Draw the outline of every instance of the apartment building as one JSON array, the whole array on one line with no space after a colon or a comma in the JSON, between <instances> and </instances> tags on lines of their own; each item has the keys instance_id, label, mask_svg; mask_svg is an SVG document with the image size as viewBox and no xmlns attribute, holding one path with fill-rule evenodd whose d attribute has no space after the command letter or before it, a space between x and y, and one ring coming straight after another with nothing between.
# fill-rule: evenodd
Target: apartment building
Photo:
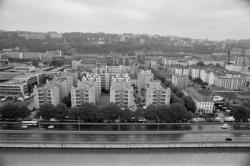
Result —
<instances>
[{"instance_id":1,"label":"apartment building","mask_svg":"<svg viewBox=\"0 0 250 166\"><path fill-rule=\"evenodd\" d=\"M122 108L127 108L131 110L135 110L134 93L133 87L131 86L131 82L129 77L128 74L124 74L126 75L117 75L114 77L112 77L112 80L110 88L110 103L114 103L121 107Z\"/></svg>"},{"instance_id":2,"label":"apartment building","mask_svg":"<svg viewBox=\"0 0 250 166\"><path fill-rule=\"evenodd\" d=\"M81 105L83 103L96 103L97 101L96 96L97 90L95 86L95 85L90 82L84 82L86 83L81 83L76 86L78 87L71 87L71 103L72 107L76 107Z\"/></svg>"},{"instance_id":3,"label":"apartment building","mask_svg":"<svg viewBox=\"0 0 250 166\"><path fill-rule=\"evenodd\" d=\"M247 77L241 75L225 74L223 75L216 75L214 85L220 87L222 87L226 89L238 91L239 90L243 90L246 84L247 78Z\"/></svg>"},{"instance_id":4,"label":"apartment building","mask_svg":"<svg viewBox=\"0 0 250 166\"><path fill-rule=\"evenodd\" d=\"M176 86L180 89L187 87L189 81L188 76L184 75L172 75L172 84Z\"/></svg>"},{"instance_id":5,"label":"apartment building","mask_svg":"<svg viewBox=\"0 0 250 166\"><path fill-rule=\"evenodd\" d=\"M83 84L90 83L94 85L96 89L95 94L96 92L96 101L99 101L99 97L101 96L101 78L98 74L94 73L85 73L87 74L83 76L81 81L78 81L78 86L81 86Z\"/></svg>"},{"instance_id":6,"label":"apartment building","mask_svg":"<svg viewBox=\"0 0 250 166\"><path fill-rule=\"evenodd\" d=\"M195 88L190 87L183 90L183 92L184 94L193 98L194 101L196 106L196 113L203 114L208 114L213 113L213 111L214 105L212 96L206 96L201 94L194 89Z\"/></svg>"},{"instance_id":7,"label":"apartment building","mask_svg":"<svg viewBox=\"0 0 250 166\"><path fill-rule=\"evenodd\" d=\"M50 84L50 83L43 86L41 87L35 86L33 91L34 95L34 107L36 108L40 108L40 106L46 103L49 103L53 105L57 105L60 101L60 87L56 84Z\"/></svg>"},{"instance_id":8,"label":"apartment building","mask_svg":"<svg viewBox=\"0 0 250 166\"><path fill-rule=\"evenodd\" d=\"M28 60L35 60L33 59L44 60L53 59L54 57L58 57L59 55L54 54L50 53L46 53L34 52L6 52L5 55L8 58L13 59Z\"/></svg>"},{"instance_id":9,"label":"apartment building","mask_svg":"<svg viewBox=\"0 0 250 166\"><path fill-rule=\"evenodd\" d=\"M170 101L170 96L171 92L170 88L165 89L167 88L162 87L161 83L162 82L158 80L156 81L151 81L147 84L146 93L146 106L148 106L152 104L164 104L169 105Z\"/></svg>"},{"instance_id":10,"label":"apartment building","mask_svg":"<svg viewBox=\"0 0 250 166\"><path fill-rule=\"evenodd\" d=\"M192 67L190 71L190 74L192 79L199 78L200 76L200 70L202 69L198 68Z\"/></svg>"},{"instance_id":11,"label":"apartment building","mask_svg":"<svg viewBox=\"0 0 250 166\"><path fill-rule=\"evenodd\" d=\"M154 78L154 76L152 72L150 71L152 70L142 70L138 73L137 84L137 85L139 92L143 89L146 89L147 85L147 83L153 80Z\"/></svg>"}]
</instances>

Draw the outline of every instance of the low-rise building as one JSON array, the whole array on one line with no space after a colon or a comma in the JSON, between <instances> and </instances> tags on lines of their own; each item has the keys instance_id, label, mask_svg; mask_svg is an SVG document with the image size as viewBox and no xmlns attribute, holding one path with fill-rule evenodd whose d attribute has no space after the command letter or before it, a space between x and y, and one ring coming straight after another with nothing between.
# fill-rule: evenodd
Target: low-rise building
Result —
<instances>
[{"instance_id":1,"label":"low-rise building","mask_svg":"<svg viewBox=\"0 0 250 166\"><path fill-rule=\"evenodd\" d=\"M196 106L196 113L203 114L209 114L213 113L213 111L214 105L212 96L206 96L201 94L197 91L194 89L190 87L183 90L183 92L184 94L193 98L194 101Z\"/></svg>"},{"instance_id":2,"label":"low-rise building","mask_svg":"<svg viewBox=\"0 0 250 166\"><path fill-rule=\"evenodd\" d=\"M26 81L20 80L9 80L9 81L1 83L0 84L0 96L5 96L3 97L12 96L19 96L24 95L28 93L28 83Z\"/></svg>"}]
</instances>

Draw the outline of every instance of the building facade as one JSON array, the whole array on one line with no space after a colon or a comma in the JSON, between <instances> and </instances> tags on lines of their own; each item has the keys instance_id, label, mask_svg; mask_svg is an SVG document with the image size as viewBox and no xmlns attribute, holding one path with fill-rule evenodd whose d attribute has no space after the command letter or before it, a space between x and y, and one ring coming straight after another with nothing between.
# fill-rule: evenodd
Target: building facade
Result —
<instances>
[{"instance_id":1,"label":"building facade","mask_svg":"<svg viewBox=\"0 0 250 166\"><path fill-rule=\"evenodd\" d=\"M164 104L169 105L170 103L170 96L171 92L170 88L163 88L160 81L152 81L147 84L146 93L146 106L148 106L152 104Z\"/></svg>"}]
</instances>

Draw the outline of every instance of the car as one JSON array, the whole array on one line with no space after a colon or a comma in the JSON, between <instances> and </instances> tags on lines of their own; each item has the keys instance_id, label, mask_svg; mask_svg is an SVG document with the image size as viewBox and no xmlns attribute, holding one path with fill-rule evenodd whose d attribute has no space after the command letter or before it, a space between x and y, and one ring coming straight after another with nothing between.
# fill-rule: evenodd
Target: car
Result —
<instances>
[{"instance_id":1,"label":"car","mask_svg":"<svg viewBox=\"0 0 250 166\"><path fill-rule=\"evenodd\" d=\"M1 101L3 102L7 100L6 98L2 98Z\"/></svg>"},{"instance_id":2,"label":"car","mask_svg":"<svg viewBox=\"0 0 250 166\"><path fill-rule=\"evenodd\" d=\"M51 119L48 121L53 122L59 121L54 118L50 118Z\"/></svg>"},{"instance_id":3,"label":"car","mask_svg":"<svg viewBox=\"0 0 250 166\"><path fill-rule=\"evenodd\" d=\"M226 123L225 123L221 125L221 128L224 129L228 129L230 126Z\"/></svg>"},{"instance_id":4,"label":"car","mask_svg":"<svg viewBox=\"0 0 250 166\"><path fill-rule=\"evenodd\" d=\"M205 122L205 119L203 118L197 118L197 121L200 122Z\"/></svg>"},{"instance_id":5,"label":"car","mask_svg":"<svg viewBox=\"0 0 250 166\"><path fill-rule=\"evenodd\" d=\"M235 120L236 119L232 116L228 117L225 117L224 120L226 122L234 122Z\"/></svg>"},{"instance_id":6,"label":"car","mask_svg":"<svg viewBox=\"0 0 250 166\"><path fill-rule=\"evenodd\" d=\"M203 118L193 118L192 117L191 122L195 123L200 122L205 122L205 119Z\"/></svg>"},{"instance_id":7,"label":"car","mask_svg":"<svg viewBox=\"0 0 250 166\"><path fill-rule=\"evenodd\" d=\"M214 120L216 122L220 122L221 121L221 117L215 117Z\"/></svg>"},{"instance_id":8,"label":"car","mask_svg":"<svg viewBox=\"0 0 250 166\"><path fill-rule=\"evenodd\" d=\"M17 100L23 102L24 102L24 99L22 97L18 97Z\"/></svg>"},{"instance_id":9,"label":"car","mask_svg":"<svg viewBox=\"0 0 250 166\"><path fill-rule=\"evenodd\" d=\"M232 141L232 138L228 137L227 138L226 136L225 141Z\"/></svg>"},{"instance_id":10,"label":"car","mask_svg":"<svg viewBox=\"0 0 250 166\"><path fill-rule=\"evenodd\" d=\"M28 128L28 125L22 125L21 127L24 129Z\"/></svg>"},{"instance_id":11,"label":"car","mask_svg":"<svg viewBox=\"0 0 250 166\"><path fill-rule=\"evenodd\" d=\"M48 129L53 129L54 127L54 125L50 125L49 124Z\"/></svg>"}]
</instances>

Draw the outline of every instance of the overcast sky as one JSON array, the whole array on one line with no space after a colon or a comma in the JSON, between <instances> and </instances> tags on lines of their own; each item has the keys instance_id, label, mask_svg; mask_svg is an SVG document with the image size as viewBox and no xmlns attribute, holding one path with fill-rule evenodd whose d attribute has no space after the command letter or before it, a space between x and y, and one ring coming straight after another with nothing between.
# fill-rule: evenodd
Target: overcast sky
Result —
<instances>
[{"instance_id":1,"label":"overcast sky","mask_svg":"<svg viewBox=\"0 0 250 166\"><path fill-rule=\"evenodd\" d=\"M0 29L9 30L25 30L47 32L47 31L70 32L74 31L81 32L98 32L121 33L145 33L152 34L171 35L187 37L215 39L233 39L250 38L250 4L248 0L0 0Z\"/></svg>"}]
</instances>

